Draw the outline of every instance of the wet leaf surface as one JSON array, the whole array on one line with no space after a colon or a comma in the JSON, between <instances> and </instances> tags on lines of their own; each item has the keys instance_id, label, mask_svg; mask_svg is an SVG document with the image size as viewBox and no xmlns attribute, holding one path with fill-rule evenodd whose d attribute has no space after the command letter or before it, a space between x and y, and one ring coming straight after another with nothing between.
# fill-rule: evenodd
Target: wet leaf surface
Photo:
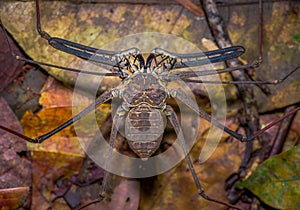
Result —
<instances>
[{"instance_id":1,"label":"wet leaf surface","mask_svg":"<svg viewBox=\"0 0 300 210\"><path fill-rule=\"evenodd\" d=\"M259 166L256 172L255 172L245 181L239 184L239 185L247 188L257 196L265 203L274 208L279 209L300 209L300 177L299 173L300 169L300 147L299 145L291 149L273 157L268 159Z\"/></svg>"}]
</instances>

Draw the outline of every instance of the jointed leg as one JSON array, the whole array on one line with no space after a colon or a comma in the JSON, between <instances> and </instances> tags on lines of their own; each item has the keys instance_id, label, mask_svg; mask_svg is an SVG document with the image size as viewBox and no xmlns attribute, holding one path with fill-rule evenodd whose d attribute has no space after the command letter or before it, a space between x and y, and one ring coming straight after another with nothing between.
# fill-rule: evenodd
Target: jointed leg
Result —
<instances>
[{"instance_id":1,"label":"jointed leg","mask_svg":"<svg viewBox=\"0 0 300 210\"><path fill-rule=\"evenodd\" d=\"M4 126L0 125L0 129L2 129L19 137L22 138L22 139L32 143L41 143L53 135L82 118L84 116L93 110L97 107L113 98L113 91L115 90L112 90L104 92L101 96L100 96L97 98L95 102L91 104L82 111L66 122L54 129L43 135L39 136L35 138L31 138L17 132Z\"/></svg>"},{"instance_id":2,"label":"jointed leg","mask_svg":"<svg viewBox=\"0 0 300 210\"><path fill-rule=\"evenodd\" d=\"M108 155L108 159L106 160L105 167L107 169L111 168L110 167L112 155L113 150L115 141L119 127L120 123L124 118L124 114L125 112L122 107L119 107L113 119L112 128L110 136L109 145L110 145ZM100 197L104 197L106 191L108 180L109 172L105 170L101 192L99 195Z\"/></svg>"},{"instance_id":3,"label":"jointed leg","mask_svg":"<svg viewBox=\"0 0 300 210\"><path fill-rule=\"evenodd\" d=\"M240 66L233 67L229 67L224 69L216 70L188 71L183 71L174 73L170 73L165 76L164 74L165 79L174 80L182 80L186 82L196 83L215 84L241 84L248 85L252 84L257 85L275 85L279 84L283 82L288 78L295 72L300 70L300 66L299 66L292 70L286 75L283 77L279 79L262 81L261 80L255 81L251 80L235 81L218 81L208 80L196 79L202 76L213 75L219 74L227 72L233 72L237 70L248 69L254 69L261 63L259 62L260 61L249 64ZM189 79L191 78L197 78L195 79Z\"/></svg>"},{"instance_id":4,"label":"jointed leg","mask_svg":"<svg viewBox=\"0 0 300 210\"><path fill-rule=\"evenodd\" d=\"M165 110L165 113L168 118L170 121L177 135L177 137L182 148L187 162L190 170L192 174L194 181L198 190L199 195L205 199L211 201L224 205L225 205L232 208L238 209L240 209L228 203L217 200L212 198L205 194L205 193L201 186L200 182L198 178L191 160L187 150L186 147L184 139L176 113L174 111L171 106L167 106Z\"/></svg>"},{"instance_id":5,"label":"jointed leg","mask_svg":"<svg viewBox=\"0 0 300 210\"><path fill-rule=\"evenodd\" d=\"M107 159L105 164L105 168L108 169L110 168L111 161L114 145L118 130L121 120L123 120L124 116L124 111L122 107L119 107L113 119L113 123L109 142L110 146L108 154L108 159ZM82 209L93 204L100 202L105 198L105 194L107 190L107 186L109 181L109 177L110 173L106 170L104 171L104 175L102 183L102 188L99 194L99 196L98 198L87 203L78 208L77 210Z\"/></svg>"},{"instance_id":6,"label":"jointed leg","mask_svg":"<svg viewBox=\"0 0 300 210\"><path fill-rule=\"evenodd\" d=\"M208 114L199 107L197 105L191 98L182 91L179 89L173 89L169 91L169 94L174 98L178 99L188 106L193 110L198 113L199 116L210 122L215 126L223 130L231 136L241 141L242 142L248 142L253 140L260 135L273 126L281 121L285 118L300 110L300 107L297 108L293 110L286 115L273 122L266 126L262 129L258 130L254 135L249 137L241 135L242 134L237 133L225 126L215 119L214 119Z\"/></svg>"}]
</instances>

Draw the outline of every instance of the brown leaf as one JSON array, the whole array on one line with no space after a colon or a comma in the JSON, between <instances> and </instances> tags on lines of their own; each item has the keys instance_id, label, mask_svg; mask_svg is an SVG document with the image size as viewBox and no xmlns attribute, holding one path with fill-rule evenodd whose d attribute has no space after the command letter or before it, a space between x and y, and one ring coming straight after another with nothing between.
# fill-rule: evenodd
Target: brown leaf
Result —
<instances>
[{"instance_id":1,"label":"brown leaf","mask_svg":"<svg viewBox=\"0 0 300 210\"><path fill-rule=\"evenodd\" d=\"M28 143L27 145L31 153L33 161L33 193L32 208L37 209L45 209L52 206L58 205L67 206L66 203L59 199L52 203L51 202L53 189L54 190L56 181L61 177L70 177L79 171L84 157L84 153L77 138L73 127L69 126L47 140L41 144L34 144ZM55 128L72 117L72 111L71 107L58 107L54 108L47 108L42 110L35 114L28 112L25 113L21 121L22 123L25 135L32 137L37 137ZM63 88L56 93L64 95L70 91L66 88ZM59 98L54 94L48 96L48 97Z\"/></svg>"},{"instance_id":2,"label":"brown leaf","mask_svg":"<svg viewBox=\"0 0 300 210\"><path fill-rule=\"evenodd\" d=\"M25 141L18 138L6 132L1 130L0 133L0 188L4 189L7 188L11 188L22 187L27 188L31 186L31 163L26 157L26 145ZM3 98L0 97L0 107L1 113L0 124L22 133L22 130L18 120ZM16 199L13 205L23 206L25 200L20 197L26 197L29 195L28 191L20 191L16 194L13 193L16 191L10 191L12 197L17 196L13 199ZM16 203L20 201L22 203ZM6 191L1 191L4 193Z\"/></svg>"},{"instance_id":3,"label":"brown leaf","mask_svg":"<svg viewBox=\"0 0 300 210\"><path fill-rule=\"evenodd\" d=\"M107 208L117 210L135 210L139 209L140 190L139 185L140 185L138 180L127 180L122 182L114 189L114 193L111 197L111 200L107 207Z\"/></svg>"},{"instance_id":4,"label":"brown leaf","mask_svg":"<svg viewBox=\"0 0 300 210\"><path fill-rule=\"evenodd\" d=\"M58 80L56 80L52 77L48 77L48 78L42 90L41 91L41 96L39 100L39 102L43 107L44 109L48 108L59 107L71 107L72 105L72 101L73 97L76 97L76 100L80 100L81 104L86 106L91 103L88 97L86 97L76 93L75 94L73 90L67 88L61 84Z\"/></svg>"},{"instance_id":5,"label":"brown leaf","mask_svg":"<svg viewBox=\"0 0 300 210\"><path fill-rule=\"evenodd\" d=\"M153 183L144 183L142 186L143 191L140 209L171 209L175 210L186 209L226 209L226 207L206 200L199 196L191 173L185 160L183 160L179 166L163 174L159 175L157 179L150 181ZM201 137L193 148L190 154L197 174L201 184L206 194L221 201L227 201L226 193L224 189L224 184L226 179L229 175L237 170L241 161L242 155L241 156L244 147L243 143L236 141L231 142L221 141L211 157L206 161L200 165L198 161L199 155L203 147L205 137ZM210 124L205 121L201 121L201 127L207 128ZM143 189L144 187L149 189Z\"/></svg>"},{"instance_id":6,"label":"brown leaf","mask_svg":"<svg viewBox=\"0 0 300 210\"><path fill-rule=\"evenodd\" d=\"M1 80L0 87L0 91L4 88L14 80L21 72L23 64L19 61L18 61L13 57L11 55L7 41L5 37L5 34L2 27L0 27L0 64L1 62L0 71L0 82ZM8 37L10 43L15 54L20 55L22 54L10 37Z\"/></svg>"},{"instance_id":7,"label":"brown leaf","mask_svg":"<svg viewBox=\"0 0 300 210\"><path fill-rule=\"evenodd\" d=\"M16 187L18 188L0 189L0 203L1 209L19 209L26 206L23 206L24 202L25 204L30 194L30 187Z\"/></svg>"},{"instance_id":8,"label":"brown leaf","mask_svg":"<svg viewBox=\"0 0 300 210\"><path fill-rule=\"evenodd\" d=\"M33 161L33 195L32 208L37 209L44 209L49 207L62 208L66 208L67 206L66 202L62 199L56 199L56 195L57 191L56 182L64 178L68 179L79 172L85 155L78 139L73 125L70 125L46 140L41 144L34 144L28 143L27 145L30 150ZM25 135L32 137L36 137L44 134L56 128L74 116L72 105L72 98L73 94L72 90L61 85L61 83L49 78L46 83L42 91L40 102L44 108L37 113L26 112L21 120ZM86 132L86 136L81 137L87 140L91 136L88 132L90 124L89 123L89 117L84 117L82 125L86 127L82 127L77 128ZM109 106L103 105L101 108L101 114L98 118L100 124L106 120L109 113ZM83 104L82 106L89 104L90 99L82 95L77 95Z\"/></svg>"},{"instance_id":9,"label":"brown leaf","mask_svg":"<svg viewBox=\"0 0 300 210\"><path fill-rule=\"evenodd\" d=\"M195 4L190 0L175 0L187 9L189 10L196 15L200 17L204 17L204 13L202 9L199 7L200 6Z\"/></svg>"}]
</instances>

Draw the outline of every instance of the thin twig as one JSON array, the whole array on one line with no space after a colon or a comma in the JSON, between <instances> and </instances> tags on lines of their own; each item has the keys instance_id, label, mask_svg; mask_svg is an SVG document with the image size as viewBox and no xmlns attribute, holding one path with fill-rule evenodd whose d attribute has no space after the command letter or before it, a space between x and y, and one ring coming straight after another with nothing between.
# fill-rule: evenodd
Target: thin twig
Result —
<instances>
[{"instance_id":1,"label":"thin twig","mask_svg":"<svg viewBox=\"0 0 300 210\"><path fill-rule=\"evenodd\" d=\"M259 123L257 107L256 102L254 98L253 87L241 84L240 84L236 86L239 90L241 101L244 107L244 115L248 117L243 118L238 119L245 130L247 136L253 135L259 128ZM232 42L230 38L224 22L216 7L216 5L213 0L203 0L202 3L210 29L216 41L217 45L221 48L229 47L232 46ZM248 142L246 145L246 151L242 163L240 167L240 174L243 175L243 171L247 166L249 162L252 150L252 142ZM232 74L234 80L244 81L250 79L246 73L240 71L232 72ZM243 64L237 59L232 59L226 63L229 67L233 67L238 66Z\"/></svg>"}]
</instances>

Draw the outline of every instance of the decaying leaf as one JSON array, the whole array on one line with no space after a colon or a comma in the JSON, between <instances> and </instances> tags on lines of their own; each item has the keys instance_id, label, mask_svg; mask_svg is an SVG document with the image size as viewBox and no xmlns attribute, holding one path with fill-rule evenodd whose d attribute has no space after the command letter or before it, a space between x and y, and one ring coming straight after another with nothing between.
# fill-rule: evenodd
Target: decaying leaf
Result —
<instances>
[{"instance_id":1,"label":"decaying leaf","mask_svg":"<svg viewBox=\"0 0 300 210\"><path fill-rule=\"evenodd\" d=\"M265 203L277 209L300 209L300 173L299 175L300 167L300 146L298 145L291 149L273 157L269 159L264 162L258 167L257 171L252 174L247 180L239 184L239 186L245 187L257 196L261 200Z\"/></svg>"},{"instance_id":2,"label":"decaying leaf","mask_svg":"<svg viewBox=\"0 0 300 210\"><path fill-rule=\"evenodd\" d=\"M22 63L16 61L11 55L8 44L7 43L7 39L5 38L5 34L2 27L0 27L0 61L1 65L0 70L0 81L1 79L0 90L4 88L18 76L21 72ZM13 49L16 54L21 55L20 51L13 42L11 38L9 38L9 41L12 46Z\"/></svg>"},{"instance_id":3,"label":"decaying leaf","mask_svg":"<svg viewBox=\"0 0 300 210\"><path fill-rule=\"evenodd\" d=\"M9 209L14 209L15 206L21 207L25 207L26 201L30 195L29 189L31 185L31 162L25 157L27 156L26 143L25 142L10 134L1 130L0 133L0 188L2 189L0 193L0 206L3 207L4 206ZM1 113L0 124L5 125L10 128L19 132L22 132L20 125L18 120L4 99L0 96L0 107Z\"/></svg>"},{"instance_id":4,"label":"decaying leaf","mask_svg":"<svg viewBox=\"0 0 300 210\"><path fill-rule=\"evenodd\" d=\"M17 188L0 189L0 204L1 210L10 209L20 209L25 206L22 205L26 202L30 194L30 187L15 187Z\"/></svg>"},{"instance_id":5,"label":"decaying leaf","mask_svg":"<svg viewBox=\"0 0 300 210\"><path fill-rule=\"evenodd\" d=\"M31 153L33 161L33 191L32 208L37 209L45 209L51 207L60 207L67 206L63 199L55 199L55 202L51 203L54 196L53 194L57 180L61 179L62 177L69 178L80 170L84 157L84 152L81 147L73 126L71 125L49 138L41 144L36 144L28 143L27 146ZM26 112L21 121L22 123L25 135L32 137L36 137L46 133L72 118L73 114L71 97L73 96L72 90L64 87L58 82L50 78L44 86L40 103L44 108L36 114ZM102 121L98 123L105 122L108 112L103 112ZM88 100L90 100L84 96L80 96L85 106Z\"/></svg>"},{"instance_id":6,"label":"decaying leaf","mask_svg":"<svg viewBox=\"0 0 300 210\"><path fill-rule=\"evenodd\" d=\"M180 5L146 5L140 4L129 5L119 4L115 5L109 4L91 4L87 3L77 4L73 2L58 1L53 2L41 1L41 17L43 29L53 36L61 38L96 48L103 48L107 47L118 39L125 36L145 32L154 32L169 33L183 38L193 43L202 49L201 38L211 38L204 18L199 18ZM263 63L256 73L264 80L280 79L297 66L299 59L300 45L291 36L298 33L299 23L299 8L298 3L289 4L288 2L264 2L265 9L264 36L269 38L264 40L263 53ZM36 60L74 68L87 69L86 64L80 65L80 59L57 50L48 45L47 41L42 39L36 31L34 2L18 2L4 1L0 3L1 18L7 28L30 57ZM259 17L257 4L246 4L236 6L220 7L220 11L225 20L234 44L243 46L247 49L244 58L250 62L258 59L257 37ZM260 111L267 111L299 102L299 76L295 74L284 84L271 87L272 93L268 98L259 91L255 96L258 102ZM75 73L46 68L50 73L69 85L74 85L76 78ZM101 84L101 92L116 85L120 80L109 77ZM88 78L82 88L88 91L98 83L93 77L85 76ZM114 50L124 50L118 44ZM131 47L137 47L133 43ZM287 90L290 94L285 94Z\"/></svg>"},{"instance_id":7,"label":"decaying leaf","mask_svg":"<svg viewBox=\"0 0 300 210\"><path fill-rule=\"evenodd\" d=\"M216 209L214 210L226 209L226 207L206 200L202 198L199 195L191 173L185 160L183 160L178 166L171 170L158 176L157 178L149 178L146 182L142 182L142 192L140 209L153 209L157 210L162 209L171 209L175 210L186 209ZM226 200L226 193L224 189L224 183L227 177L238 168L242 157L241 155L245 146L241 142L235 141L231 141L229 142L222 140L221 141L211 157L203 163L199 164L198 159L203 147L206 138L202 136L193 148L190 154L192 158L196 173L206 194L214 198L224 201ZM204 131L211 125L207 122L201 119L200 126L200 133L205 133ZM176 136L172 136L172 138L176 138Z\"/></svg>"},{"instance_id":8,"label":"decaying leaf","mask_svg":"<svg viewBox=\"0 0 300 210\"><path fill-rule=\"evenodd\" d=\"M43 28L52 35L57 36L73 41L95 47L101 47L115 39L130 34L146 31L156 31L175 34L185 38L200 46L200 37L204 36L202 31L208 31L205 24L185 10L178 6L168 6L163 8L140 5L130 5L128 9L123 6L84 4L78 6L64 2L45 2L41 5ZM41 145L28 145L32 151L32 155L35 161L34 166L35 179L34 188L34 208L48 208L51 200L51 192L54 188L55 180L62 176L70 176L78 170L84 156L80 148L73 128L69 127ZM70 67L85 68L76 62L74 57L58 51L49 46L46 41L40 38L35 29L34 6L33 2L17 3L4 2L1 6L1 17L9 29L13 33L20 44L33 59ZM187 208L186 201L190 201L190 209L210 206L210 208L225 208L206 202L198 196L190 173L184 163L179 167L159 177L157 186L152 185L154 194L150 194L147 207L151 206L155 209L168 208L178 209ZM268 72L268 76L262 79L277 79L288 71L293 68L295 57L298 62L299 44L292 42L284 32L278 36L278 32L292 31L297 29L296 24L299 24L298 17L294 18L294 14L285 11L284 5L272 13L267 14L269 22L267 29L277 28L272 34L268 31L270 37L276 40L269 39L271 45L265 46L268 51L270 65L275 68L273 72L261 71L263 75ZM232 172L236 171L240 158L237 151L239 147L231 142L222 142L211 160L200 166L196 166L197 173L202 182L207 194L222 200L226 200L223 188L224 179ZM72 116L71 105L66 104L66 95L71 96L62 91L54 97L46 94L41 98L43 106L47 108L36 114L27 113L23 119L23 123L27 134L33 137L46 132L57 126ZM239 43L248 48L255 46L248 54L252 60L258 57L255 41L249 34L256 34L257 20L252 17L258 14L248 16L250 10L254 14L252 6L247 6L243 12L240 7L230 9L231 13L227 20L238 28L238 33L233 32L235 45ZM270 100L271 107L281 107L287 104L299 101L299 87L296 77L292 77L296 83L288 82L288 88L283 85L283 92L278 91L277 95ZM56 70L48 71L69 84L75 81L73 77L66 79L66 75L75 76L65 72L61 74ZM102 90L113 87L116 82L108 80L102 87ZM59 209L67 205L59 198L53 206ZM269 110L269 106L264 106L268 100L262 99L261 110ZM254 21L253 25L242 30L247 20ZM282 41L285 49L281 50L281 44L273 45L278 40ZM56 93L56 87L52 89L47 87L47 91ZM87 78L87 90L89 85L94 86ZM195 153L199 154L199 147L195 146ZM276 65L275 61L288 59ZM101 119L106 119L107 109ZM281 18L282 22L276 21L277 16ZM282 10L281 15L275 13ZM265 70L271 69L268 65ZM284 14L291 14L286 16L282 18ZM264 59L265 64L269 59ZM102 109L108 108L103 105ZM271 25L276 22L276 26ZM277 100L279 95L281 100Z\"/></svg>"}]
</instances>

